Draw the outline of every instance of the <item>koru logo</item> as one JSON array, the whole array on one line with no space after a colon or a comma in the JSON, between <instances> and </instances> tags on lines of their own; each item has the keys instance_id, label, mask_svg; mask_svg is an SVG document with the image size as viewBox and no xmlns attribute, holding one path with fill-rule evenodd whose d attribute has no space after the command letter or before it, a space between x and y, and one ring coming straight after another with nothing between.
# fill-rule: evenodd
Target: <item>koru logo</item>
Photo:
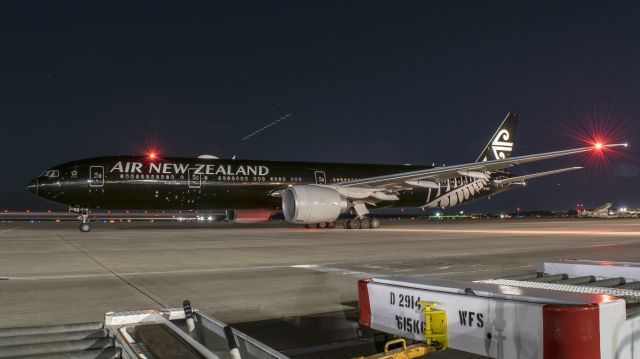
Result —
<instances>
[{"instance_id":1,"label":"koru logo","mask_svg":"<svg viewBox=\"0 0 640 359\"><path fill-rule=\"evenodd\" d=\"M513 146L513 142L508 142L510 135L509 131L505 129L501 129L496 136L492 143L492 150L494 154L496 159L505 159L507 154L508 153L512 152Z\"/></svg>"}]
</instances>

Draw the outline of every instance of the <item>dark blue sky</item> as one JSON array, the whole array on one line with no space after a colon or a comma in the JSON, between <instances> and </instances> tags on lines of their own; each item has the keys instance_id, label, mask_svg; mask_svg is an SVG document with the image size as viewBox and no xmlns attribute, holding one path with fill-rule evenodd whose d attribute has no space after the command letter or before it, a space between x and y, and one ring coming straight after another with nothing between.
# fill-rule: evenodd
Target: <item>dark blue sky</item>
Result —
<instances>
[{"instance_id":1,"label":"dark blue sky","mask_svg":"<svg viewBox=\"0 0 640 359\"><path fill-rule=\"evenodd\" d=\"M102 2L0 1L0 151L0 208L47 208L51 205L25 191L26 182L47 167L70 160L100 155L138 153L151 143L162 144L165 155L192 156L208 153L227 158L235 154L242 158L382 163L456 163L473 161L506 113L512 110L521 114L514 155L568 148L585 145L577 134L589 135L595 127L633 145L628 152L605 161L589 161L585 157L557 160L514 169L518 174L584 163L589 170L533 181L526 187L460 209L559 209L573 207L578 200L591 207L610 200L619 205L640 206L638 149L640 145L640 22L636 21L640 6L633 2L479 2L475 1L385 2L201 2ZM244 142L240 138L285 114L292 116Z\"/></svg>"}]
</instances>

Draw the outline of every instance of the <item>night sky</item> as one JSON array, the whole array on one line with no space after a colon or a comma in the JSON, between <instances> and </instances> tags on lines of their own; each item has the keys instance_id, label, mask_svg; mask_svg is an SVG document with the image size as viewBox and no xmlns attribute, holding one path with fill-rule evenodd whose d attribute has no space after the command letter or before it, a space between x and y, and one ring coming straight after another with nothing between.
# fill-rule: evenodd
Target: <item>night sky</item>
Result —
<instances>
[{"instance_id":1,"label":"night sky","mask_svg":"<svg viewBox=\"0 0 640 359\"><path fill-rule=\"evenodd\" d=\"M473 162L508 111L521 113L514 156L584 146L595 136L610 141L630 142L630 150L607 154L606 158L573 157L513 168L519 174L582 164L589 169L531 181L528 186L455 210L570 209L580 202L591 208L610 201L619 206L640 206L639 166L640 130L640 4L632 2L558 2L402 1L374 2L230 1L223 3L104 1L1 1L0 6L0 153L0 209L44 209L57 207L32 195L24 188L29 180L51 165L82 158L116 154L139 154L150 148L158 148L163 156L196 156L200 154L256 159L378 163L449 164ZM285 119L247 139L242 138L289 113Z\"/></svg>"}]
</instances>

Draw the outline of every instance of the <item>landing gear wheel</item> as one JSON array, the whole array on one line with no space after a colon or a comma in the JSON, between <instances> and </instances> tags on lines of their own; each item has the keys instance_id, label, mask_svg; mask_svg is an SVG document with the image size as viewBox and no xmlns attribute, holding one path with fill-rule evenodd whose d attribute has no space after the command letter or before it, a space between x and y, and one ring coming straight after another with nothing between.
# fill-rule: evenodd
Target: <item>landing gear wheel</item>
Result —
<instances>
[{"instance_id":1,"label":"landing gear wheel","mask_svg":"<svg viewBox=\"0 0 640 359\"><path fill-rule=\"evenodd\" d=\"M351 219L350 219L348 223L348 228L351 229L360 229L361 225L361 223L359 219L355 218Z\"/></svg>"},{"instance_id":2,"label":"landing gear wheel","mask_svg":"<svg viewBox=\"0 0 640 359\"><path fill-rule=\"evenodd\" d=\"M346 229L350 229L350 220L352 219L345 219L344 223L343 224L344 228Z\"/></svg>"},{"instance_id":3,"label":"landing gear wheel","mask_svg":"<svg viewBox=\"0 0 640 359\"><path fill-rule=\"evenodd\" d=\"M360 229L367 229L371 228L371 220L367 218L364 218L359 221L360 223Z\"/></svg>"},{"instance_id":4,"label":"landing gear wheel","mask_svg":"<svg viewBox=\"0 0 640 359\"><path fill-rule=\"evenodd\" d=\"M311 227L311 225L309 224L305 224L303 225L305 229L310 229Z\"/></svg>"},{"instance_id":5,"label":"landing gear wheel","mask_svg":"<svg viewBox=\"0 0 640 359\"><path fill-rule=\"evenodd\" d=\"M332 229L336 227L336 222L334 221L329 222L327 224L327 228L331 228Z\"/></svg>"},{"instance_id":6,"label":"landing gear wheel","mask_svg":"<svg viewBox=\"0 0 640 359\"><path fill-rule=\"evenodd\" d=\"M89 232L91 229L91 225L88 223L81 223L79 227L80 231L83 232Z\"/></svg>"},{"instance_id":7,"label":"landing gear wheel","mask_svg":"<svg viewBox=\"0 0 640 359\"><path fill-rule=\"evenodd\" d=\"M380 220L376 218L372 218L374 219L371 219L371 227L372 229L376 229L380 227Z\"/></svg>"},{"instance_id":8,"label":"landing gear wheel","mask_svg":"<svg viewBox=\"0 0 640 359\"><path fill-rule=\"evenodd\" d=\"M327 228L327 222L321 222L317 224L316 227L322 229Z\"/></svg>"}]
</instances>

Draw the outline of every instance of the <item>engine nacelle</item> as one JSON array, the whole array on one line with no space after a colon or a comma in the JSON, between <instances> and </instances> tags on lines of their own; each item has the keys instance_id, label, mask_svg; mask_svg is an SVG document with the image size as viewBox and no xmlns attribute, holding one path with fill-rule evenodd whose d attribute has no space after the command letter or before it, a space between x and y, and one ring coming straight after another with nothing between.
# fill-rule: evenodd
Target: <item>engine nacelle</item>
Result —
<instances>
[{"instance_id":1,"label":"engine nacelle","mask_svg":"<svg viewBox=\"0 0 640 359\"><path fill-rule=\"evenodd\" d=\"M283 193L282 198L282 207L285 219L290 222L304 224L313 224L333 221L337 219L339 215L347 211L348 207L348 201L339 193L335 189L326 187L310 185L298 185L286 189Z\"/></svg>"}]
</instances>

